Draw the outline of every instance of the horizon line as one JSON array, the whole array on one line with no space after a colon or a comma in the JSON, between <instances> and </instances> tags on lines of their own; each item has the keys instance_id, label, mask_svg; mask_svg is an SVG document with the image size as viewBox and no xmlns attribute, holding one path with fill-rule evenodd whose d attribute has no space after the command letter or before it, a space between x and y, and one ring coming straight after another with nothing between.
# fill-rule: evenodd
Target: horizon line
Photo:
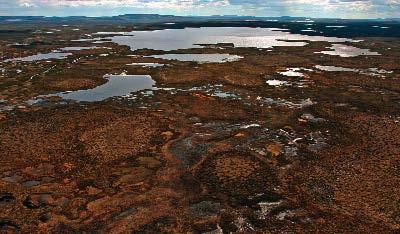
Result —
<instances>
[{"instance_id":1,"label":"horizon line","mask_svg":"<svg viewBox=\"0 0 400 234\"><path fill-rule=\"evenodd\" d=\"M64 18L75 17L98 18L109 18L121 16L138 15L155 15L162 16L185 17L241 17L264 18L298 18L319 19L329 19L352 20L367 20L390 19L400 19L400 17L389 17L367 18L350 18L328 17L321 18L321 17L298 16L291 16L287 15L277 16L263 16L241 15L178 15L150 13L130 13L132 14L127 13L129 14L107 15L100 16L78 15L67 15L63 16L51 15L0 15L0 17L32 17L55 18Z\"/></svg>"}]
</instances>

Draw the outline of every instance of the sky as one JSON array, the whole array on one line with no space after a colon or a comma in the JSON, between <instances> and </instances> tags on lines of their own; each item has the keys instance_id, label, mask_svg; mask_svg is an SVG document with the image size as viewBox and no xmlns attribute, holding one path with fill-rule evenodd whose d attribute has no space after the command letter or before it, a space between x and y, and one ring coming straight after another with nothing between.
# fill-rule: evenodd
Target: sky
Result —
<instances>
[{"instance_id":1,"label":"sky","mask_svg":"<svg viewBox=\"0 0 400 234\"><path fill-rule=\"evenodd\" d=\"M0 15L4 16L11 15L68 16L110 16L114 15L143 13L181 15L235 15L258 16L296 16L330 18L400 18L400 0L0 0Z\"/></svg>"}]
</instances>

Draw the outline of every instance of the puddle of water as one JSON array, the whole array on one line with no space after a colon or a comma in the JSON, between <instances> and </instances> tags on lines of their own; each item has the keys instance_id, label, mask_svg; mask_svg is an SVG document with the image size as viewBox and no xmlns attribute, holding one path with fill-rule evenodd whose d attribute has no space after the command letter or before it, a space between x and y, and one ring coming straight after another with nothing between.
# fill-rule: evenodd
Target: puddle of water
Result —
<instances>
[{"instance_id":1,"label":"puddle of water","mask_svg":"<svg viewBox=\"0 0 400 234\"><path fill-rule=\"evenodd\" d=\"M210 95L212 96L222 98L229 98L236 99L240 99L240 97L236 94L228 92L224 92L219 90L217 90L212 94Z\"/></svg>"},{"instance_id":2,"label":"puddle of water","mask_svg":"<svg viewBox=\"0 0 400 234\"><path fill-rule=\"evenodd\" d=\"M128 35L128 33L126 32L97 32L92 35L101 35L99 36L104 35Z\"/></svg>"},{"instance_id":3,"label":"puddle of water","mask_svg":"<svg viewBox=\"0 0 400 234\"><path fill-rule=\"evenodd\" d=\"M337 72L343 71L344 72L356 72L360 71L358 69L348 68L332 66L328 66L316 65L315 67L320 70L324 71Z\"/></svg>"},{"instance_id":4,"label":"puddle of water","mask_svg":"<svg viewBox=\"0 0 400 234\"><path fill-rule=\"evenodd\" d=\"M168 51L173 50L196 48L203 48L203 45L212 45L226 43L231 43L236 47L270 48L276 46L302 46L307 45L306 41L346 42L355 42L354 40L345 38L328 37L320 36L312 36L295 34L285 31L285 29L267 28L228 27L203 27L201 28L169 29L164 30L146 31L120 32L100 32L95 35L115 35L107 38L120 45L129 46L133 51L146 48L148 49Z\"/></svg>"},{"instance_id":5,"label":"puddle of water","mask_svg":"<svg viewBox=\"0 0 400 234\"><path fill-rule=\"evenodd\" d=\"M84 38L73 40L70 41L72 42L93 42L102 41L102 38L96 37L98 38ZM90 37L92 36L90 35L89 35ZM107 42L106 40L105 42Z\"/></svg>"},{"instance_id":6,"label":"puddle of water","mask_svg":"<svg viewBox=\"0 0 400 234\"><path fill-rule=\"evenodd\" d=\"M384 77L383 74L389 74L393 73L393 71L389 71L382 69L375 68L361 69L347 68L343 67L329 66L316 65L315 67L320 70L324 71L333 72L353 72L362 74L367 75L375 76Z\"/></svg>"},{"instance_id":7,"label":"puddle of water","mask_svg":"<svg viewBox=\"0 0 400 234\"><path fill-rule=\"evenodd\" d=\"M223 89L223 85L218 84L220 85L215 85L197 86L189 88L179 88L159 87L155 87L151 90L158 91L166 91L170 92L171 95L177 94L179 92L193 92L200 91L205 93L206 95L214 97L232 99L240 100L241 98L239 94L231 92L224 91Z\"/></svg>"},{"instance_id":8,"label":"puddle of water","mask_svg":"<svg viewBox=\"0 0 400 234\"><path fill-rule=\"evenodd\" d=\"M240 100L241 99L240 95L232 92L223 91L223 85L217 84L217 85L197 86L186 89L184 88L179 88L159 87L155 87L151 90L158 91L168 91L173 95L178 93L179 92L192 92L201 91L205 93L206 95L214 97L224 98Z\"/></svg>"},{"instance_id":9,"label":"puddle of water","mask_svg":"<svg viewBox=\"0 0 400 234\"><path fill-rule=\"evenodd\" d=\"M53 59L58 59L58 60L67 58L67 57L72 55L72 53L65 52L49 52L51 53L43 54L39 54L25 57L19 58L14 58L5 60L4 62L20 61L25 62L39 61Z\"/></svg>"},{"instance_id":10,"label":"puddle of water","mask_svg":"<svg viewBox=\"0 0 400 234\"><path fill-rule=\"evenodd\" d=\"M279 74L290 77L304 77L304 74L303 73L291 70L283 72L279 72Z\"/></svg>"},{"instance_id":11,"label":"puddle of water","mask_svg":"<svg viewBox=\"0 0 400 234\"><path fill-rule=\"evenodd\" d=\"M22 47L29 46L29 44L25 43L12 43L14 44L10 44L7 46L14 47Z\"/></svg>"},{"instance_id":12,"label":"puddle of water","mask_svg":"<svg viewBox=\"0 0 400 234\"><path fill-rule=\"evenodd\" d=\"M155 81L148 75L128 75L122 74L120 75L108 75L104 76L108 79L108 82L102 85L92 89L85 90L81 90L70 92L59 93L55 95L67 100L74 100L80 102L92 102L101 101L113 97L128 95L133 92L142 91L142 90L151 89L155 85ZM54 96L53 94L48 96Z\"/></svg>"},{"instance_id":13,"label":"puddle of water","mask_svg":"<svg viewBox=\"0 0 400 234\"><path fill-rule=\"evenodd\" d=\"M40 54L19 58L14 58L5 60L4 62L19 61L27 62L38 61L53 59L64 59L72 55L71 51L77 51L94 49L101 48L96 46L91 46L93 47L65 47L58 50L55 50L49 53L45 54Z\"/></svg>"},{"instance_id":14,"label":"puddle of water","mask_svg":"<svg viewBox=\"0 0 400 234\"><path fill-rule=\"evenodd\" d=\"M267 83L267 84L271 86L280 86L287 85L288 83L287 81L273 80L269 80L265 82Z\"/></svg>"},{"instance_id":15,"label":"puddle of water","mask_svg":"<svg viewBox=\"0 0 400 234\"><path fill-rule=\"evenodd\" d=\"M391 74L394 72L392 71L388 71L383 69L375 68L369 68L368 70L375 73L380 74Z\"/></svg>"},{"instance_id":16,"label":"puddle of water","mask_svg":"<svg viewBox=\"0 0 400 234\"><path fill-rule=\"evenodd\" d=\"M290 77L304 77L305 75L301 72L299 71L312 71L311 69L303 68L287 68L286 71L280 72L278 72L279 74Z\"/></svg>"},{"instance_id":17,"label":"puddle of water","mask_svg":"<svg viewBox=\"0 0 400 234\"><path fill-rule=\"evenodd\" d=\"M65 47L60 49L60 50L65 51L78 51L85 50L96 49L100 47L94 46L91 47Z\"/></svg>"},{"instance_id":18,"label":"puddle of water","mask_svg":"<svg viewBox=\"0 0 400 234\"><path fill-rule=\"evenodd\" d=\"M103 44L111 42L109 41L95 41L91 43L95 44Z\"/></svg>"},{"instance_id":19,"label":"puddle of water","mask_svg":"<svg viewBox=\"0 0 400 234\"><path fill-rule=\"evenodd\" d=\"M330 51L326 51L316 52L314 53L318 53L330 55L334 55L342 57L355 57L363 55L363 56L372 55L380 55L379 53L370 51L369 49L363 49L351 46L340 44L334 44L330 47L326 47L329 49L331 49Z\"/></svg>"},{"instance_id":20,"label":"puddle of water","mask_svg":"<svg viewBox=\"0 0 400 234\"><path fill-rule=\"evenodd\" d=\"M242 126L239 128L244 129L255 128L259 128L262 126L259 124L250 124Z\"/></svg>"},{"instance_id":21,"label":"puddle of water","mask_svg":"<svg viewBox=\"0 0 400 234\"><path fill-rule=\"evenodd\" d=\"M31 106L34 105L39 104L45 101L43 100L45 99L39 98L34 98L36 99L31 99L27 101L26 100L26 104Z\"/></svg>"},{"instance_id":22,"label":"puddle of water","mask_svg":"<svg viewBox=\"0 0 400 234\"><path fill-rule=\"evenodd\" d=\"M185 62L189 62L208 63L219 63L232 62L237 61L243 58L243 57L237 55L223 54L164 54L162 55L156 55L148 56L146 57L158 58L168 60L176 60Z\"/></svg>"},{"instance_id":23,"label":"puddle of water","mask_svg":"<svg viewBox=\"0 0 400 234\"><path fill-rule=\"evenodd\" d=\"M261 99L263 98L259 99L264 103L268 105L273 105L291 108L303 108L314 105L317 102L313 102L310 98L301 100L298 102L286 101L288 100L278 98L278 99L267 98Z\"/></svg>"},{"instance_id":24,"label":"puddle of water","mask_svg":"<svg viewBox=\"0 0 400 234\"><path fill-rule=\"evenodd\" d=\"M132 64L128 64L126 65L133 66L149 67L151 68L160 67L162 67L166 64L154 63L130 63Z\"/></svg>"}]
</instances>

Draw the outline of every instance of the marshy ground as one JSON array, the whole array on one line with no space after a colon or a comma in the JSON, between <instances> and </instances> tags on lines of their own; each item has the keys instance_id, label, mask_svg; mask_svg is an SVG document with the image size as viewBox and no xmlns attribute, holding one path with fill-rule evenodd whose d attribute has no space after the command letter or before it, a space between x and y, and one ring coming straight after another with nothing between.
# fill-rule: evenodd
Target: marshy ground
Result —
<instances>
[{"instance_id":1,"label":"marshy ground","mask_svg":"<svg viewBox=\"0 0 400 234\"><path fill-rule=\"evenodd\" d=\"M165 25L117 28L113 25L67 25L40 25L42 33L34 32L31 25L19 25L13 32L1 33L0 42L3 60L47 53L66 47L99 47L73 51L64 59L0 62L0 230L9 233L68 233L93 232L122 233L311 233L396 233L400 231L400 68L400 42L398 38L383 37L355 38L363 41L339 43L371 50L380 54L345 57L316 53L326 50L332 43L325 41L308 41L303 47L283 46L268 48L237 48L228 43L167 51L144 49L135 50L112 42L103 34L96 44L91 41L75 41L85 35L101 31L121 31L162 29ZM128 75L150 75L153 82L146 89L122 96L106 98L91 102L63 99L59 94L68 91L89 90L108 83L105 74ZM205 63L190 61L166 60L148 55L166 54L227 54L241 56L236 60ZM330 66L355 69L350 71L327 71L317 66ZM131 65L132 63L164 64L156 67Z\"/></svg>"}]
</instances>

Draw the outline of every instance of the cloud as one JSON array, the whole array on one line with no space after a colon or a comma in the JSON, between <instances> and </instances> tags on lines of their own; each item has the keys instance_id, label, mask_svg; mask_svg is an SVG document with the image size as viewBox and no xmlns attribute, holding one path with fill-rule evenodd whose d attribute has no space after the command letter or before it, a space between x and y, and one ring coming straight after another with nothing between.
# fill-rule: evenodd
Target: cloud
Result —
<instances>
[{"instance_id":1,"label":"cloud","mask_svg":"<svg viewBox=\"0 0 400 234\"><path fill-rule=\"evenodd\" d=\"M32 3L26 2L24 2L19 4L21 5L19 6L27 8L35 7L36 5Z\"/></svg>"},{"instance_id":2,"label":"cloud","mask_svg":"<svg viewBox=\"0 0 400 234\"><path fill-rule=\"evenodd\" d=\"M295 16L324 17L359 18L388 17L399 17L400 7L400 0L12 0L0 0L0 14L7 15L29 14L44 15L69 15L73 14L92 15L107 15L129 13L151 13L170 14L193 15L226 14L276 16L286 15Z\"/></svg>"},{"instance_id":3,"label":"cloud","mask_svg":"<svg viewBox=\"0 0 400 234\"><path fill-rule=\"evenodd\" d=\"M229 0L28 0L23 0L24 4L28 4L37 5L45 7L124 7L147 8L183 8L198 7L225 6L229 5Z\"/></svg>"},{"instance_id":4,"label":"cloud","mask_svg":"<svg viewBox=\"0 0 400 234\"><path fill-rule=\"evenodd\" d=\"M400 0L230 0L231 5L239 6L256 9L260 12L268 12L272 13L275 11L279 11L283 14L300 16L329 17L360 18L383 17L400 17Z\"/></svg>"}]
</instances>

